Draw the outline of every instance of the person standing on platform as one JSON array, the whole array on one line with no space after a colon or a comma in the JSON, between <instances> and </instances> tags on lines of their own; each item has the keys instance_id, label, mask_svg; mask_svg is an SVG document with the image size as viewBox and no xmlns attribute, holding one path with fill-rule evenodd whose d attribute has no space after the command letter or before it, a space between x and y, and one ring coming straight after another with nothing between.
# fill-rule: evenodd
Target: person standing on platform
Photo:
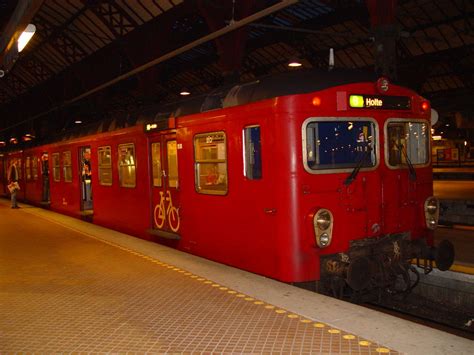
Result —
<instances>
[{"instance_id":1,"label":"person standing on platform","mask_svg":"<svg viewBox=\"0 0 474 355\"><path fill-rule=\"evenodd\" d=\"M10 191L11 195L11 208L15 209L19 208L17 204L17 193L18 189L14 186L16 184L18 187L18 183L19 175L17 165L18 162L16 158L14 158L11 163L11 164L8 176L8 180L9 186L13 185Z\"/></svg>"}]
</instances>

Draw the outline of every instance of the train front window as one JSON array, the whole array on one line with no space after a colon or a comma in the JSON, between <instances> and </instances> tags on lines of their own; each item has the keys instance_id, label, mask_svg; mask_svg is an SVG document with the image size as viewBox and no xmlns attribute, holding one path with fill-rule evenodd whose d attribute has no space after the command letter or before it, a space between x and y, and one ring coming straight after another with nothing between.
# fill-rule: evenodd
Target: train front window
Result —
<instances>
[{"instance_id":1,"label":"train front window","mask_svg":"<svg viewBox=\"0 0 474 355\"><path fill-rule=\"evenodd\" d=\"M415 165L426 165L429 161L429 131L428 124L424 122L404 120L391 120L386 124L385 156L389 166L394 167L406 166L410 164Z\"/></svg>"},{"instance_id":2,"label":"train front window","mask_svg":"<svg viewBox=\"0 0 474 355\"><path fill-rule=\"evenodd\" d=\"M308 168L313 171L333 169L350 169L358 166L364 168L376 166L377 162L376 126L374 122L357 119L349 120L340 120L330 121L326 119L322 120L311 120L307 123L303 132L305 145L305 163Z\"/></svg>"}]
</instances>

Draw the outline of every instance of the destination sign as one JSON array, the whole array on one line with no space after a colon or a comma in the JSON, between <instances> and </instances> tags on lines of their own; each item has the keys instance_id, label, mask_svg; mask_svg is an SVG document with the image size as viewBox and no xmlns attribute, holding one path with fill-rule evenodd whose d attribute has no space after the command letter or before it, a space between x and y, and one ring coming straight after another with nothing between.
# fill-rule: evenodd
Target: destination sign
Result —
<instances>
[{"instance_id":1,"label":"destination sign","mask_svg":"<svg viewBox=\"0 0 474 355\"><path fill-rule=\"evenodd\" d=\"M399 96L392 96L370 95L349 95L349 106L352 108L379 109L392 110L411 110L411 100L409 97Z\"/></svg>"},{"instance_id":2,"label":"destination sign","mask_svg":"<svg viewBox=\"0 0 474 355\"><path fill-rule=\"evenodd\" d=\"M144 126L144 130L147 134L147 132L152 132L156 131L165 130L169 128L168 125L168 121L166 120L162 120L164 121L153 122L145 123Z\"/></svg>"}]
</instances>

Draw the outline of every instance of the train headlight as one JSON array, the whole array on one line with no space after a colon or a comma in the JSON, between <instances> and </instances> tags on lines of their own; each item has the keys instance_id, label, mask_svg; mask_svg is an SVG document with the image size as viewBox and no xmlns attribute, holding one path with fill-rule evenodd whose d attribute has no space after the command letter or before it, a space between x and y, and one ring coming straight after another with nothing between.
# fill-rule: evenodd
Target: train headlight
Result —
<instances>
[{"instance_id":1,"label":"train headlight","mask_svg":"<svg viewBox=\"0 0 474 355\"><path fill-rule=\"evenodd\" d=\"M434 229L436 228L438 224L439 214L439 201L434 197L429 197L425 202L424 208L425 214L426 226L430 229Z\"/></svg>"},{"instance_id":2,"label":"train headlight","mask_svg":"<svg viewBox=\"0 0 474 355\"><path fill-rule=\"evenodd\" d=\"M324 248L330 245L332 237L333 219L332 213L326 209L319 209L315 215L314 214L313 223L314 231L315 235L316 243L320 248Z\"/></svg>"},{"instance_id":3,"label":"train headlight","mask_svg":"<svg viewBox=\"0 0 474 355\"><path fill-rule=\"evenodd\" d=\"M331 216L329 211L327 210L321 210L317 212L316 222L317 226L320 230L324 231L328 229L331 223Z\"/></svg>"}]
</instances>

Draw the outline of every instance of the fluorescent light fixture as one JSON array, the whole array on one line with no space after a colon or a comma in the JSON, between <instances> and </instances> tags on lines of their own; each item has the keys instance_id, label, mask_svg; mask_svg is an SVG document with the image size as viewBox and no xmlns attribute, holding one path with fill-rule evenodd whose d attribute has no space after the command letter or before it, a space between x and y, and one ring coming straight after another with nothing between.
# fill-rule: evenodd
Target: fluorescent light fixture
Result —
<instances>
[{"instance_id":1,"label":"fluorescent light fixture","mask_svg":"<svg viewBox=\"0 0 474 355\"><path fill-rule=\"evenodd\" d=\"M36 30L36 26L32 24L29 24L23 32L18 39L17 44L18 42L18 52L22 51L33 36Z\"/></svg>"},{"instance_id":2,"label":"fluorescent light fixture","mask_svg":"<svg viewBox=\"0 0 474 355\"><path fill-rule=\"evenodd\" d=\"M303 66L302 65L301 61L295 58L294 58L289 61L288 66L294 68L299 67Z\"/></svg>"},{"instance_id":3,"label":"fluorescent light fixture","mask_svg":"<svg viewBox=\"0 0 474 355\"><path fill-rule=\"evenodd\" d=\"M82 120L75 120L75 124L81 124L82 122Z\"/></svg>"},{"instance_id":4,"label":"fluorescent light fixture","mask_svg":"<svg viewBox=\"0 0 474 355\"><path fill-rule=\"evenodd\" d=\"M188 90L184 89L182 91L181 89L180 95L183 96L187 96L191 94Z\"/></svg>"}]
</instances>

